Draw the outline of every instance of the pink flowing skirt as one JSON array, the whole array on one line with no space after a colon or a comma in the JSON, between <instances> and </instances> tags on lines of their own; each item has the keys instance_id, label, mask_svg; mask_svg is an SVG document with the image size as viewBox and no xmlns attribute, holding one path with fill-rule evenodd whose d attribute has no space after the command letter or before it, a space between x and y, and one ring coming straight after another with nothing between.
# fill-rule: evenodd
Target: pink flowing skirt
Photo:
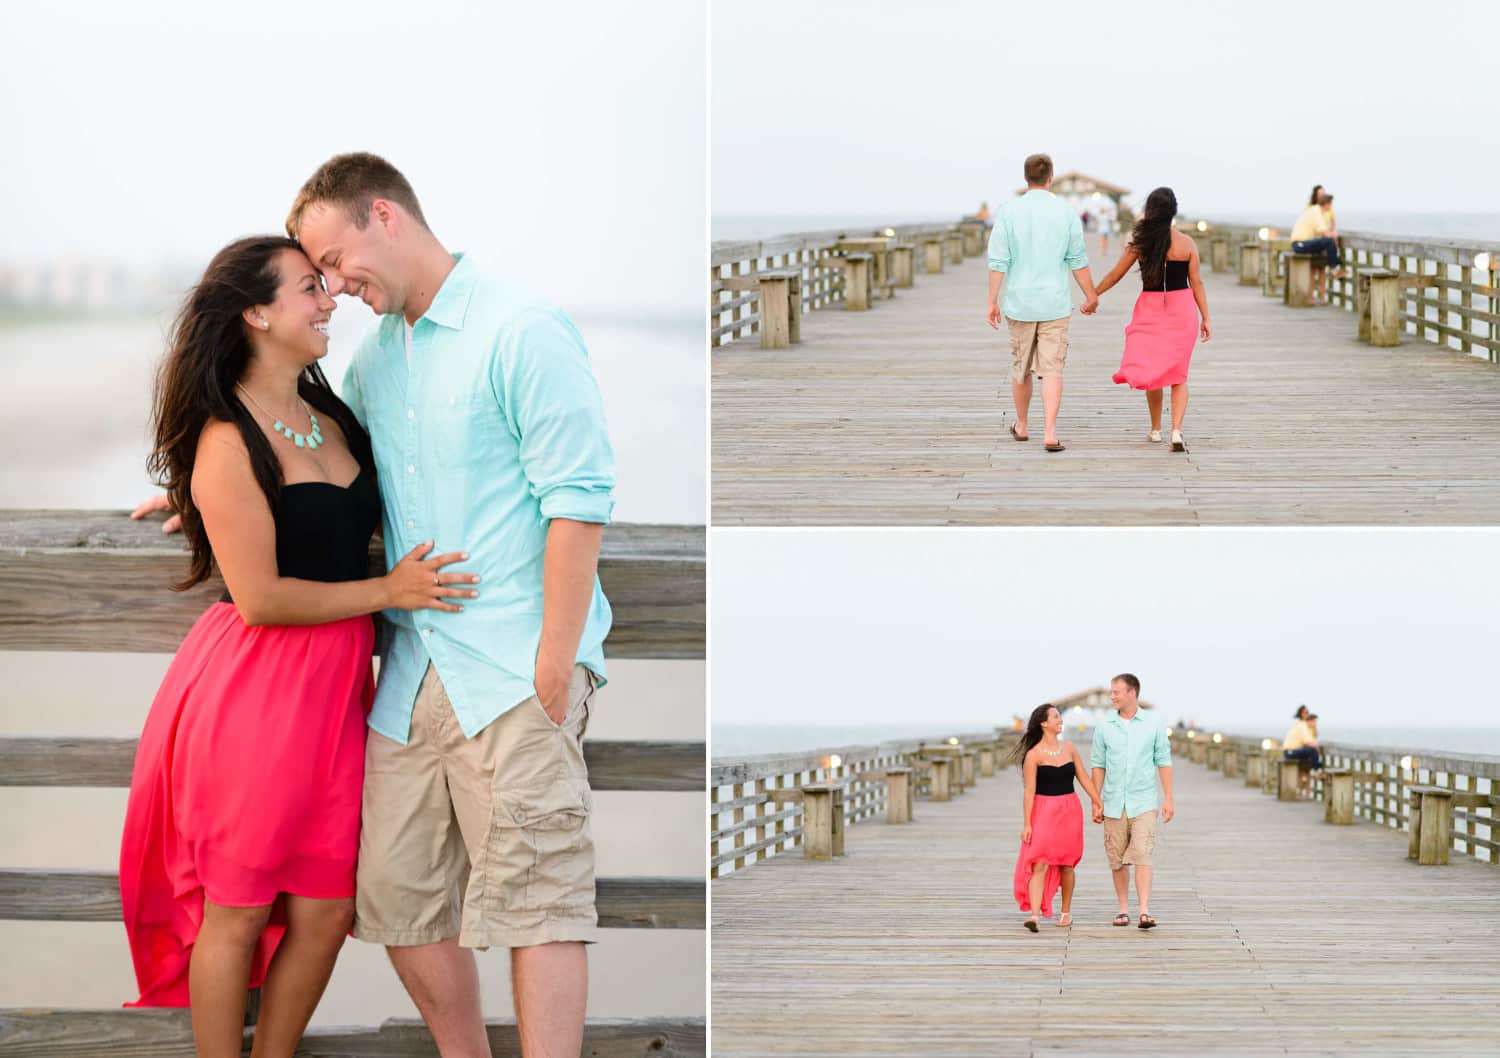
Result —
<instances>
[{"instance_id":1,"label":"pink flowing skirt","mask_svg":"<svg viewBox=\"0 0 1500 1058\"><path fill-rule=\"evenodd\" d=\"M1112 377L1114 382L1128 385L1135 389L1153 390L1187 382L1189 364L1200 326L1196 303L1191 288L1171 291L1143 291L1136 300L1131 321L1125 329L1125 345L1120 368Z\"/></svg>"},{"instance_id":2,"label":"pink flowing skirt","mask_svg":"<svg viewBox=\"0 0 1500 1058\"><path fill-rule=\"evenodd\" d=\"M278 905L254 955L250 987L259 987L285 929L278 894L287 893L313 898L352 897L360 820L366 717L373 699L373 625L368 615L314 626L247 626L234 605L220 602L210 607L193 626L170 666L147 717L135 761L120 856L121 903L141 997L129 1006L187 1006L189 961L206 899L227 907Z\"/></svg>"},{"instance_id":3,"label":"pink flowing skirt","mask_svg":"<svg viewBox=\"0 0 1500 1058\"><path fill-rule=\"evenodd\" d=\"M1029 882L1035 863L1047 863L1040 909L1042 917L1052 918L1052 903L1060 885L1061 876L1059 868L1076 866L1082 859L1084 839L1081 802L1076 794L1052 796L1036 796L1033 803L1032 820L1032 841L1021 845L1014 878L1014 892L1021 911L1031 913Z\"/></svg>"}]
</instances>

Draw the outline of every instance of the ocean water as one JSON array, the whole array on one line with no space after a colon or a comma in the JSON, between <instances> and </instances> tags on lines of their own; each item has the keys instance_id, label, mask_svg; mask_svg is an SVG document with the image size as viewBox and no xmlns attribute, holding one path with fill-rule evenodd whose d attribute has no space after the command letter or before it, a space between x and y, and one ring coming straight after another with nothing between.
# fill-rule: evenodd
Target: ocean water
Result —
<instances>
[{"instance_id":1,"label":"ocean water","mask_svg":"<svg viewBox=\"0 0 1500 1058\"><path fill-rule=\"evenodd\" d=\"M895 224L935 222L953 223L972 206L945 213L921 212L878 215L849 214L744 216L740 215L714 216L711 221L711 240L756 239L795 232L835 229L863 230ZM1340 229L1381 234L1415 236L1435 240L1500 242L1500 213L1466 212L1428 213L1363 212L1340 208L1337 215ZM1223 222L1290 227L1296 216L1296 209L1220 210L1204 207L1188 207L1185 203L1183 212Z\"/></svg>"},{"instance_id":2,"label":"ocean water","mask_svg":"<svg viewBox=\"0 0 1500 1058\"><path fill-rule=\"evenodd\" d=\"M902 725L771 725L713 724L709 754L714 762L774 753L790 753L901 740L936 739L957 734L988 731L992 726L978 720ZM1344 726L1320 721L1320 739L1330 743L1386 747L1418 753L1422 751L1442 751L1468 755L1500 756L1500 727ZM1249 718L1226 721L1220 729L1207 722L1200 722L1200 729L1280 739L1288 725L1281 717L1258 720ZM1079 731L1070 727L1063 737L1078 739Z\"/></svg>"}]
</instances>

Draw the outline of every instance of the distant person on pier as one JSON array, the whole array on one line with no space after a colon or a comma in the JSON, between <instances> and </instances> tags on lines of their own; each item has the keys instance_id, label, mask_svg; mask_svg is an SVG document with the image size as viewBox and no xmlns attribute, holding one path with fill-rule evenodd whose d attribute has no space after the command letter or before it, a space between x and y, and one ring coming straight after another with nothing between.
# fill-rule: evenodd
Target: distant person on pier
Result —
<instances>
[{"instance_id":1,"label":"distant person on pier","mask_svg":"<svg viewBox=\"0 0 1500 1058\"><path fill-rule=\"evenodd\" d=\"M1282 746L1285 759L1308 763L1308 768L1305 772L1299 768L1299 792L1303 782L1302 775L1307 774L1309 790L1311 781L1323 777L1321 754L1313 716L1303 704L1294 715L1294 722L1283 740Z\"/></svg>"},{"instance_id":2,"label":"distant person on pier","mask_svg":"<svg viewBox=\"0 0 1500 1058\"><path fill-rule=\"evenodd\" d=\"M1061 402L1071 309L1068 287L1069 272L1086 298L1081 311L1091 315L1098 305L1084 245L1081 223L1069 205L1050 192L1054 168L1049 156L1037 153L1026 158L1023 168L1027 192L1001 206L989 242L989 292L986 321L998 331L1003 316L1008 325L1012 355L1011 378L1016 420L1008 429L1016 442L1029 439L1029 408L1033 390L1032 376L1042 379L1046 452L1062 452L1066 448L1057 438L1056 421Z\"/></svg>"},{"instance_id":3,"label":"distant person on pier","mask_svg":"<svg viewBox=\"0 0 1500 1058\"><path fill-rule=\"evenodd\" d=\"M1105 846L1120 910L1111 924L1122 927L1130 925L1128 906L1130 867L1134 865L1139 914L1137 924L1140 929L1152 929L1158 924L1148 910L1152 879L1152 859L1158 814L1163 825L1173 819L1174 811L1170 742L1164 725L1139 707L1140 682L1135 675L1126 672L1112 679L1110 697L1117 711L1095 730L1091 755L1092 778L1104 801ZM1159 798L1158 779L1163 793Z\"/></svg>"},{"instance_id":4,"label":"distant person on pier","mask_svg":"<svg viewBox=\"0 0 1500 1058\"><path fill-rule=\"evenodd\" d=\"M1318 201L1308 205L1297 218L1291 231L1292 251L1299 254L1326 254L1327 268L1335 278L1343 278L1345 273L1342 267L1339 249L1336 239L1332 236L1329 225L1332 214L1325 214L1324 205L1331 204L1332 196L1326 191L1320 191ZM1323 278L1326 284L1327 272Z\"/></svg>"},{"instance_id":5,"label":"distant person on pier","mask_svg":"<svg viewBox=\"0 0 1500 1058\"><path fill-rule=\"evenodd\" d=\"M1143 285L1125 332L1125 345L1120 367L1112 381L1145 391L1150 422L1149 441L1160 444L1164 388L1170 387L1172 416L1171 451L1187 452L1182 430L1188 399L1188 378L1190 361L1196 339L1209 340L1212 333L1196 242L1171 226L1178 204L1170 187L1152 190L1118 261L1097 287L1100 296L1120 281L1133 264L1138 263Z\"/></svg>"},{"instance_id":6,"label":"distant person on pier","mask_svg":"<svg viewBox=\"0 0 1500 1058\"><path fill-rule=\"evenodd\" d=\"M1099 238L1101 258L1107 255L1109 239L1112 232L1112 219L1106 214L1101 212L1097 217L1096 227Z\"/></svg>"},{"instance_id":7,"label":"distant person on pier","mask_svg":"<svg viewBox=\"0 0 1500 1058\"><path fill-rule=\"evenodd\" d=\"M1333 194L1325 192L1322 197L1322 208L1326 230L1328 237L1333 239L1335 248L1341 256L1341 245L1336 225L1336 220L1333 205ZM1322 304L1327 304L1329 299L1328 290L1328 269L1322 269L1320 275L1320 299Z\"/></svg>"},{"instance_id":8,"label":"distant person on pier","mask_svg":"<svg viewBox=\"0 0 1500 1058\"><path fill-rule=\"evenodd\" d=\"M1093 822L1103 821L1103 804L1074 743L1059 740L1064 726L1060 711L1049 703L1035 708L1011 757L1024 765L1023 826L1020 851L1014 875L1014 893L1021 910L1028 914L1023 924L1030 932L1037 932L1039 917L1051 918L1054 895L1061 889L1062 905L1057 927L1071 927L1071 901L1075 884L1075 869L1083 855L1084 838L1081 806L1074 790L1075 781L1081 784L1091 800Z\"/></svg>"},{"instance_id":9,"label":"distant person on pier","mask_svg":"<svg viewBox=\"0 0 1500 1058\"><path fill-rule=\"evenodd\" d=\"M992 213L988 205L987 201L982 201L978 211L976 215L978 219L987 223L992 219Z\"/></svg>"}]
</instances>

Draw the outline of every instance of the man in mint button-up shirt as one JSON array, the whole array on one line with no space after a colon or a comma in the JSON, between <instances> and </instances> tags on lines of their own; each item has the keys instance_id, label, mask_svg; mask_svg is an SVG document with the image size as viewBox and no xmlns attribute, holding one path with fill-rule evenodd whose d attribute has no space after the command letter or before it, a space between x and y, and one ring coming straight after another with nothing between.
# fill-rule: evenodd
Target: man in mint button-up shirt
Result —
<instances>
[{"instance_id":1,"label":"man in mint button-up shirt","mask_svg":"<svg viewBox=\"0 0 1500 1058\"><path fill-rule=\"evenodd\" d=\"M1128 672L1113 678L1110 696L1117 711L1094 731L1090 764L1092 777L1104 803L1105 845L1120 908L1114 925L1129 925L1128 900L1130 866L1135 866L1140 928L1150 929L1157 925L1149 910L1154 843L1158 809L1163 824L1173 817L1171 754L1167 731L1155 717L1139 708L1139 679ZM1158 779L1164 792L1164 799L1158 799Z\"/></svg>"},{"instance_id":2,"label":"man in mint button-up shirt","mask_svg":"<svg viewBox=\"0 0 1500 1058\"><path fill-rule=\"evenodd\" d=\"M1070 206L1050 191L1053 176L1052 161L1043 153L1026 158L1024 173L1028 188L1024 195L1002 205L995 219L989 245L989 282L988 323L997 330L1001 319L1000 295L1003 287L1003 315L1008 325L1012 355L1011 378L1017 419L1009 431L1017 441L1027 440L1033 375L1042 379L1047 451L1064 451L1055 430L1063 387L1062 378L1066 357L1071 304L1068 287L1070 273L1086 297L1081 312L1092 315L1098 303L1088 266L1080 219Z\"/></svg>"},{"instance_id":3,"label":"man in mint button-up shirt","mask_svg":"<svg viewBox=\"0 0 1500 1058\"><path fill-rule=\"evenodd\" d=\"M446 249L427 226L412 186L388 161L360 152L331 158L306 182L293 205L286 226L324 276L330 294L352 293L382 317L376 329L359 348L345 378L344 397L371 437L382 499L385 552L391 566L419 546L468 554L458 568L434 575L434 585L464 583L461 613L435 608L387 613L395 633L383 659L367 740L353 932L360 939L384 945L442 1054L489 1054L473 948L509 947L517 1016L528 1053L579 1054L589 976L584 945L597 934L590 792L582 744L595 689L604 679L603 645L612 617L596 574L602 531L612 512L615 469L599 393L581 337L563 312Z\"/></svg>"}]
</instances>

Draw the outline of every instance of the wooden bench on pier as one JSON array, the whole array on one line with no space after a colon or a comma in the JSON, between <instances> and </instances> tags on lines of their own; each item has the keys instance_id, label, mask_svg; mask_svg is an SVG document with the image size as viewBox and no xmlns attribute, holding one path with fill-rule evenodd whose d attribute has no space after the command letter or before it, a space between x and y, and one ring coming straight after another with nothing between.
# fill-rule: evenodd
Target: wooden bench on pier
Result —
<instances>
[{"instance_id":1,"label":"wooden bench on pier","mask_svg":"<svg viewBox=\"0 0 1500 1058\"><path fill-rule=\"evenodd\" d=\"M180 538L163 537L156 522L132 522L124 512L10 510L0 517L0 650L171 653L193 622L224 589L218 576L185 593L168 590L186 567ZM703 528L617 525L605 530L598 575L615 608L615 623L604 649L613 658L701 659L704 655L705 577ZM50 1058L191 1055L194 1047L187 1009L48 1009L0 1009L0 1053ZM0 737L0 787L122 788L130 785L137 739L99 737ZM119 922L123 911L115 871L0 867L0 921ZM702 792L705 784L703 741L588 741L584 751L593 790ZM596 879L598 924L607 929L706 929L706 886L701 876L604 877ZM588 1021L584 1038L587 1053L706 1054L704 1018L651 1017ZM372 1027L314 1029L306 1033L297 1055L410 1057L435 1053L423 1023L403 1017ZM515 1023L506 1019L486 1022L490 1044L497 1056L520 1054ZM384 554L378 545L369 552L370 576L385 572ZM253 1028L257 999L251 996L247 1021ZM120 980L119 992L126 995L133 982Z\"/></svg>"},{"instance_id":2,"label":"wooden bench on pier","mask_svg":"<svg viewBox=\"0 0 1500 1058\"><path fill-rule=\"evenodd\" d=\"M844 300L845 309L849 311L868 311L871 307L875 255L867 252L853 252L830 258L830 265L842 269L845 275Z\"/></svg>"},{"instance_id":3,"label":"wooden bench on pier","mask_svg":"<svg viewBox=\"0 0 1500 1058\"><path fill-rule=\"evenodd\" d=\"M1416 860L1420 865L1447 865L1452 842L1454 809L1500 808L1500 795L1463 791L1432 785L1411 785L1406 788L1410 801L1410 825L1408 859Z\"/></svg>"},{"instance_id":4,"label":"wooden bench on pier","mask_svg":"<svg viewBox=\"0 0 1500 1058\"><path fill-rule=\"evenodd\" d=\"M1314 303L1312 296L1316 274L1327 269L1327 256L1322 253L1301 253L1288 250L1283 253L1286 280L1283 287L1283 304L1292 307L1312 307Z\"/></svg>"},{"instance_id":5,"label":"wooden bench on pier","mask_svg":"<svg viewBox=\"0 0 1500 1058\"><path fill-rule=\"evenodd\" d=\"M752 292L758 295L761 348L771 349L786 348L801 341L801 272L797 269L773 269L745 276L728 277L721 281L725 290Z\"/></svg>"},{"instance_id":6,"label":"wooden bench on pier","mask_svg":"<svg viewBox=\"0 0 1500 1058\"><path fill-rule=\"evenodd\" d=\"M870 237L866 238L840 238L833 248L835 253L851 254L866 253L871 255L873 267L870 278L871 290L889 300L895 296L895 283L892 274L890 252L895 241L892 237Z\"/></svg>"}]
</instances>

